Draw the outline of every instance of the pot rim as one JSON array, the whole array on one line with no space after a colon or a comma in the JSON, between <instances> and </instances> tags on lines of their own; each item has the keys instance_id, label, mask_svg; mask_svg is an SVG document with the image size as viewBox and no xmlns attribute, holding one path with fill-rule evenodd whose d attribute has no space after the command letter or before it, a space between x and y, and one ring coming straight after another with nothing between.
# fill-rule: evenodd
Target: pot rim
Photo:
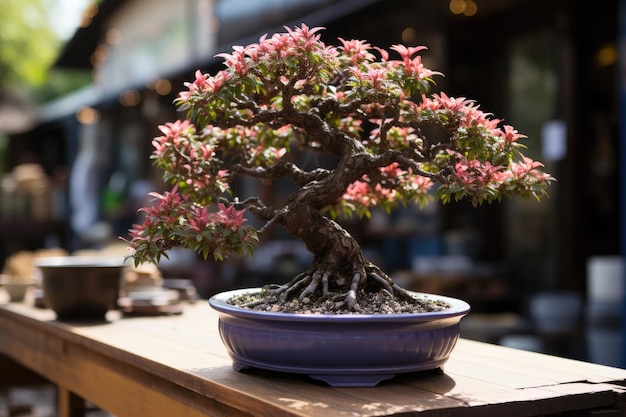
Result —
<instances>
[{"instance_id":1,"label":"pot rim","mask_svg":"<svg viewBox=\"0 0 626 417\"><path fill-rule=\"evenodd\" d=\"M278 312L270 312L246 309L229 304L227 300L234 296L250 292L260 291L261 287L253 287L224 291L211 296L208 301L210 306L218 312L244 318L264 319L278 321L323 322L369 322L373 321L384 322L400 322L405 321L418 322L464 316L470 312L470 306L466 301L446 296L412 291L408 292L415 296L440 300L450 304L450 308L444 310L432 312L387 314L325 314L317 313L305 314Z\"/></svg>"},{"instance_id":2,"label":"pot rim","mask_svg":"<svg viewBox=\"0 0 626 417\"><path fill-rule=\"evenodd\" d=\"M116 268L123 267L126 263L125 258L121 256L82 256L84 255L77 256L72 255L68 256L63 256L43 257L34 259L33 263L35 267L44 268L72 268L95 267L112 267Z\"/></svg>"}]
</instances>

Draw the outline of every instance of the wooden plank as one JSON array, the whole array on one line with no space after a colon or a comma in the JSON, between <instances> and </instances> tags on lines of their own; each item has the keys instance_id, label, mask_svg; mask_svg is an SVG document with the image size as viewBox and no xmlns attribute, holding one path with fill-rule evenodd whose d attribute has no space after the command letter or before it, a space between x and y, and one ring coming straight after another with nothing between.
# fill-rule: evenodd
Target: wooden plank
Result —
<instances>
[{"instance_id":1,"label":"wooden plank","mask_svg":"<svg viewBox=\"0 0 626 417\"><path fill-rule=\"evenodd\" d=\"M419 415L432 416L460 417L471 416L540 416L575 411L614 407L616 402L613 386L606 384L584 384L560 385L522 389L503 388L499 383L491 384L454 375L453 379L454 385L441 391L435 379L420 381L440 392L443 396L454 398L465 403L466 409L461 408L428 410Z\"/></svg>"},{"instance_id":2,"label":"wooden plank","mask_svg":"<svg viewBox=\"0 0 626 417\"><path fill-rule=\"evenodd\" d=\"M235 372L217 331L217 314L202 301L186 308L182 315L158 317L123 317L113 312L105 324L57 323L50 311L33 309L24 305L0 306L0 329L6 337L0 338L0 351L52 379L70 393L74 393L121 417L143 415L154 417L178 415L193 416L208 415L225 416L254 415L284 417L325 417L329 415L364 417L388 415L451 416L491 415L528 416L601 406L610 408L616 401L616 391L609 385L582 384L589 375L600 382L626 381L626 371L573 361L460 339L442 375L430 372L402 375L375 388L332 388L303 376L256 370L244 373ZM578 383L567 388L565 383Z\"/></svg>"},{"instance_id":3,"label":"wooden plank","mask_svg":"<svg viewBox=\"0 0 626 417\"><path fill-rule=\"evenodd\" d=\"M511 404L514 404L515 415L526 415L547 414L548 409L553 413L571 410L578 410L593 407L611 407L615 403L613 386L605 384L571 384L569 389L560 384L533 388L521 389L505 386L496 380L492 382L455 374L449 377L449 382L441 384L442 379L435 376L418 381L410 379L400 379L400 383L407 384L437 392L446 397L451 397L463 402L473 409L480 409L486 415L500 416L510 413ZM452 416L459 410L445 410Z\"/></svg>"},{"instance_id":4,"label":"wooden plank","mask_svg":"<svg viewBox=\"0 0 626 417\"><path fill-rule=\"evenodd\" d=\"M572 382L583 379L595 383L618 381L626 379L626 370L622 369L559 357L501 346L462 339L460 339L452 357L456 359L463 360L470 358L475 363L488 364L493 367L505 369L525 370L527 374L540 375L562 382Z\"/></svg>"},{"instance_id":5,"label":"wooden plank","mask_svg":"<svg viewBox=\"0 0 626 417\"><path fill-rule=\"evenodd\" d=\"M19 322L8 322L5 317L0 317L0 326L15 336L19 331L19 337L11 337L11 343L2 347L3 352L36 370L66 391L74 393L88 400L119 417L145 415L153 417L166 417L180 415L201 417L208 414L212 415L235 416L246 414L206 397L198 395L165 379L158 378L130 363L117 361L70 341L51 337L53 332L46 334L21 325Z\"/></svg>"},{"instance_id":6,"label":"wooden plank","mask_svg":"<svg viewBox=\"0 0 626 417\"><path fill-rule=\"evenodd\" d=\"M539 373L534 375L531 368L520 368L508 365L503 365L494 358L490 361L481 361L478 357L476 361L471 358L462 357L451 360L444 366L445 372L457 376L464 376L473 379L475 383L478 381L488 381L495 384L496 383L504 388L520 388L532 386L540 386L569 381L569 378L562 382L557 378L547 378Z\"/></svg>"},{"instance_id":7,"label":"wooden plank","mask_svg":"<svg viewBox=\"0 0 626 417\"><path fill-rule=\"evenodd\" d=\"M301 376L277 379L274 373L262 374L263 381L256 380L248 375L243 375L233 371L229 359L224 359L220 368L204 368L196 362L197 369L181 373L160 364L153 363L142 357L135 360L131 358L125 363L126 368L134 363L160 379L179 382L209 398L219 398L220 403L231 404L250 413L259 413L263 415L299 415L302 404L307 404L305 415L313 415L326 416L326 408L316 399L326 397L329 388L315 385ZM120 386L126 385L128 393L139 389L117 379L122 370L115 371L115 362L99 368L91 367L89 380L84 380L80 374L61 378L67 370L55 368L53 364L47 363L42 369L53 368L51 372L57 375L56 382L66 384L104 409L111 410L116 404L104 404L88 392L82 391L77 387L87 384L94 379L106 382L105 386L109 385ZM80 345L75 346L66 341L64 350L70 356L74 366L82 368L87 366L81 362L81 356L72 350L79 349ZM100 350L112 356L129 356L128 352L118 352L112 347L98 348L96 343L88 342L90 351ZM135 332L112 333L108 330L104 332L118 340L127 340L123 344L134 337L143 338L143 334ZM65 362L71 360L61 355L58 348L49 345L44 350L54 352L58 362ZM161 415L151 411L133 410L130 415ZM169 347L165 338L160 340L146 340L146 346L155 343L166 343L164 353ZM180 357L167 354L166 360L179 360ZM152 346L149 351L154 353L161 350ZM141 392L141 398L149 398L148 394ZM87 331L81 327L73 330L81 332ZM169 410L170 415L180 415ZM204 379L194 378L195 374ZM128 397L122 403L128 403ZM123 371L128 375L130 370ZM183 354L182 359L188 359ZM106 373L113 370L111 374Z\"/></svg>"},{"instance_id":8,"label":"wooden plank","mask_svg":"<svg viewBox=\"0 0 626 417\"><path fill-rule=\"evenodd\" d=\"M490 404L503 404L522 401L532 401L557 396L556 394L548 392L543 392L539 390L532 393L512 387L501 384L498 380L491 381L482 379L478 376L474 377L469 377L462 375L455 374L451 376L444 374L443 379L448 382L442 383L442 377L433 377L420 380L400 380L399 382L406 384L418 389L429 390L443 396L455 398L471 406Z\"/></svg>"}]
</instances>

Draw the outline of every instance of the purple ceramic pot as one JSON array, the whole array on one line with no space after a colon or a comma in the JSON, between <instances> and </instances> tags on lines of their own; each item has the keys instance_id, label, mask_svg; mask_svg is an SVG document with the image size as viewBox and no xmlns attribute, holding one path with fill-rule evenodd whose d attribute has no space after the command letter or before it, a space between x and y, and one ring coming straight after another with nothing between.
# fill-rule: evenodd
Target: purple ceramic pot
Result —
<instances>
[{"instance_id":1,"label":"purple ceramic pot","mask_svg":"<svg viewBox=\"0 0 626 417\"><path fill-rule=\"evenodd\" d=\"M255 291L260 289L243 289L219 293L209 299L209 305L219 313L219 329L221 337L233 361L233 368L239 371L248 368L307 374L311 377L337 387L357 387L373 386L398 374L440 368L448 359L459 337L461 319L470 311L470 306L462 300L436 295L413 293L418 296L440 299L451 305L449 309L437 312L409 314L365 315L335 315L274 313L243 309L230 304L226 301L239 293Z\"/></svg>"}]
</instances>

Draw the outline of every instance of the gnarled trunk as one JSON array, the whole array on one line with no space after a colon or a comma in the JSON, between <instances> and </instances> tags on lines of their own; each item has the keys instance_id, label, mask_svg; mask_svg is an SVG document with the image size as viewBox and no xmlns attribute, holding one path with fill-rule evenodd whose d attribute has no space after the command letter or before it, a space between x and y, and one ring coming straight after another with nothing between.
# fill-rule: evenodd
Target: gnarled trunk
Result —
<instances>
[{"instance_id":1,"label":"gnarled trunk","mask_svg":"<svg viewBox=\"0 0 626 417\"><path fill-rule=\"evenodd\" d=\"M308 206L304 205L289 211L282 224L292 236L304 242L307 248L315 257L311 268L323 274L328 273L331 280L340 287L345 283L349 285L355 274L360 274L362 279L365 279L365 268L366 262L363 256L361 248L357 241L342 227L334 221L322 215L316 210Z\"/></svg>"},{"instance_id":2,"label":"gnarled trunk","mask_svg":"<svg viewBox=\"0 0 626 417\"><path fill-rule=\"evenodd\" d=\"M285 285L274 286L271 290L272 294L286 301L295 298L302 300L308 297L331 300L337 309L346 307L351 311L355 308L360 290L372 292L380 289L404 298L410 297L405 290L394 284L391 279L375 265L365 260L360 246L354 238L336 222L320 214L320 212L305 204L289 208L280 222L292 236L304 242L314 258L311 266L304 272Z\"/></svg>"}]
</instances>

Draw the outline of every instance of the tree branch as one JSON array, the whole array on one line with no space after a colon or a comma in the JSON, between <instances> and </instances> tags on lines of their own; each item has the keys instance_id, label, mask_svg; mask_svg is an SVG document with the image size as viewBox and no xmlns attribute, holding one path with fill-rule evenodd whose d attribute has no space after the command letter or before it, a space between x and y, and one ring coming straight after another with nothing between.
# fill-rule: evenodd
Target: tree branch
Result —
<instances>
[{"instance_id":1,"label":"tree branch","mask_svg":"<svg viewBox=\"0 0 626 417\"><path fill-rule=\"evenodd\" d=\"M240 164L233 165L233 170L241 174L260 179L267 179L290 178L297 186L302 186L312 181L319 180L330 174L329 170L322 168L317 168L311 171L305 171L298 166L290 162L283 161L279 161L271 167L246 167Z\"/></svg>"}]
</instances>

